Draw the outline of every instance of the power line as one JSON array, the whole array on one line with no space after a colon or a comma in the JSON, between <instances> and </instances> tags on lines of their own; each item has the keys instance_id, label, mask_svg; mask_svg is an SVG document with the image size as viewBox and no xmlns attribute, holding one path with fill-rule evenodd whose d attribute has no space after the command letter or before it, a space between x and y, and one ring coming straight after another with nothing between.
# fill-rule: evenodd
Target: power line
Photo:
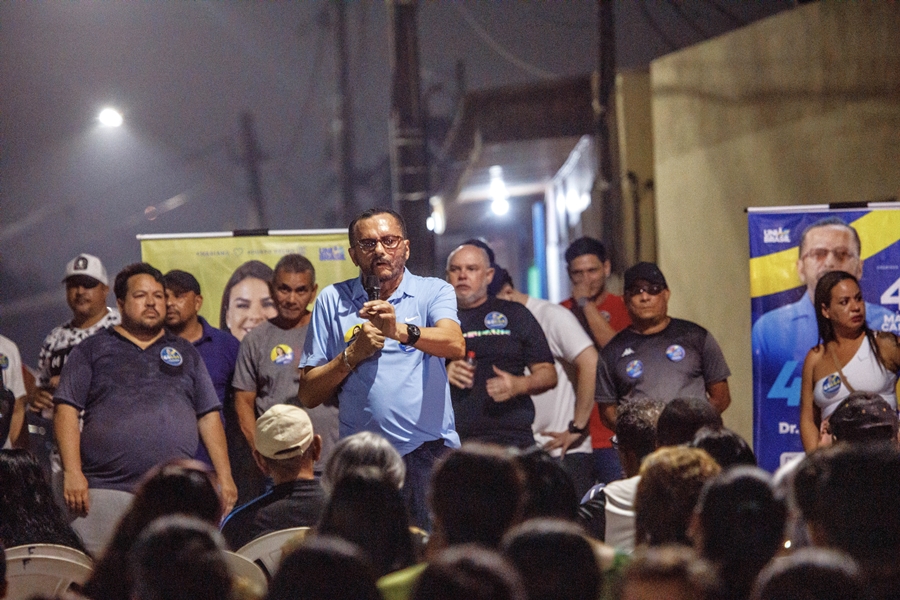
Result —
<instances>
[{"instance_id":1,"label":"power line","mask_svg":"<svg viewBox=\"0 0 900 600\"><path fill-rule=\"evenodd\" d=\"M726 16L735 25L739 27L746 25L748 22L737 15L733 12L722 5L716 0L707 0L707 3L713 7L719 13Z\"/></svg>"},{"instance_id":2,"label":"power line","mask_svg":"<svg viewBox=\"0 0 900 600\"><path fill-rule=\"evenodd\" d=\"M639 0L638 5L649 26L653 29L666 46L669 51L673 51L680 47L680 45L675 43L663 30L654 18L647 6L647 0Z\"/></svg>"},{"instance_id":3,"label":"power line","mask_svg":"<svg viewBox=\"0 0 900 600\"><path fill-rule=\"evenodd\" d=\"M691 29L702 39L707 39L712 36L701 28L695 20L695 19L689 16L682 6L678 2L678 0L668 0L668 3Z\"/></svg>"},{"instance_id":4,"label":"power line","mask_svg":"<svg viewBox=\"0 0 900 600\"><path fill-rule=\"evenodd\" d=\"M508 51L492 38L488 32L483 28L465 7L463 2L452 2L448 4L458 11L465 21L482 40L496 53L521 70L531 75L544 79L554 79L558 77L556 74L538 67L520 59Z\"/></svg>"}]
</instances>

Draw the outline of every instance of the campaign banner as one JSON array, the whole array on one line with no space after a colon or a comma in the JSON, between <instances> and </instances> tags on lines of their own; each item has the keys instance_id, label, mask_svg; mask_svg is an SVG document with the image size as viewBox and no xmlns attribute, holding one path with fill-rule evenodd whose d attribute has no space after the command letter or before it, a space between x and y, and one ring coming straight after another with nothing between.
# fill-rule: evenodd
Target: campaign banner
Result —
<instances>
[{"instance_id":1,"label":"campaign banner","mask_svg":"<svg viewBox=\"0 0 900 600\"><path fill-rule=\"evenodd\" d=\"M204 303L199 313L213 326L228 330L241 340L249 329L276 314L266 283L271 277L273 268L282 256L293 253L301 254L310 260L314 267L319 290L332 283L352 278L358 275L358 268L354 266L348 252L347 230L294 231L272 231L264 235L235 235L231 232L164 235L139 235L143 260L151 264L165 273L172 269L184 270L194 275L200 284Z\"/></svg>"},{"instance_id":2,"label":"campaign banner","mask_svg":"<svg viewBox=\"0 0 900 600\"><path fill-rule=\"evenodd\" d=\"M872 329L900 333L900 203L890 203L860 208L830 208L826 205L801 207L748 209L750 256L754 420L754 449L761 467L772 471L803 450L799 428L799 415L802 366L807 352L820 341L811 296L819 277L829 270L857 270L866 307L866 319ZM855 243L842 224L849 226L859 237L859 249ZM806 230L809 237L801 255L801 239Z\"/></svg>"}]
</instances>

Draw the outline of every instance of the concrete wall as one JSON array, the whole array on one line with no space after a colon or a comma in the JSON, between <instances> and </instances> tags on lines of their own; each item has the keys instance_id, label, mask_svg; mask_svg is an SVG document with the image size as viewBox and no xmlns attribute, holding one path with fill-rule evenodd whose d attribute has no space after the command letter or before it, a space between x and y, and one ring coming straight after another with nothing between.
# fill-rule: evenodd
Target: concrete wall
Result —
<instances>
[{"instance_id":1,"label":"concrete wall","mask_svg":"<svg viewBox=\"0 0 900 600\"><path fill-rule=\"evenodd\" d=\"M818 2L787 11L734 32L656 60L651 64L651 80L659 261L672 289L669 313L701 323L713 333L722 346L733 373L731 383L733 405L725 415L726 424L752 439L749 260L746 207L875 200L898 195L900 176L900 2Z\"/></svg>"}]
</instances>

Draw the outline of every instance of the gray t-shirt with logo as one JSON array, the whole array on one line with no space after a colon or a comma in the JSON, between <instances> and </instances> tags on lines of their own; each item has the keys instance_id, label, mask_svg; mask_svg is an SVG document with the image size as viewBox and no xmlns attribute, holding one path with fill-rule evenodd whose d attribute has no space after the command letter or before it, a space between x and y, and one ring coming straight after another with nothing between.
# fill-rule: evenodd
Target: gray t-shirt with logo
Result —
<instances>
[{"instance_id":1,"label":"gray t-shirt with logo","mask_svg":"<svg viewBox=\"0 0 900 600\"><path fill-rule=\"evenodd\" d=\"M248 332L241 343L232 385L236 390L256 392L256 413L257 417L275 404L290 404L298 406L299 362L309 325L291 329L283 329L267 321ZM338 407L327 402L313 409L306 409L310 416L315 433L321 436L323 441L322 461L326 458L331 448L338 439Z\"/></svg>"}]
</instances>

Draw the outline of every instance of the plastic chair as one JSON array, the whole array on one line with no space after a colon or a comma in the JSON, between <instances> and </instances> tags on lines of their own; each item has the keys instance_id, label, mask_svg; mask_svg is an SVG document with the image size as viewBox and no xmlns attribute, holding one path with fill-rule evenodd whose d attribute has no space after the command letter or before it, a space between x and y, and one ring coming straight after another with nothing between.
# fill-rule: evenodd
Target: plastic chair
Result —
<instances>
[{"instance_id":1,"label":"plastic chair","mask_svg":"<svg viewBox=\"0 0 900 600\"><path fill-rule=\"evenodd\" d=\"M93 569L94 565L93 560L86 554L76 549L66 546L55 544L43 544L34 544L17 546L6 549L6 554L7 560L12 559L36 557L43 557L60 558L72 561L83 565L88 568Z\"/></svg>"},{"instance_id":2,"label":"plastic chair","mask_svg":"<svg viewBox=\"0 0 900 600\"><path fill-rule=\"evenodd\" d=\"M229 568L233 577L245 579L254 587L259 588L255 590L258 597L264 596L267 591L268 581L265 573L256 563L245 557L234 552L226 551L226 557Z\"/></svg>"},{"instance_id":3,"label":"plastic chair","mask_svg":"<svg viewBox=\"0 0 900 600\"><path fill-rule=\"evenodd\" d=\"M7 568L8 600L25 600L35 595L43 595L56 596L67 592L73 584L81 585L88 579L92 572L92 568L68 559L48 556L30 556L21 558L7 559L6 564Z\"/></svg>"},{"instance_id":4,"label":"plastic chair","mask_svg":"<svg viewBox=\"0 0 900 600\"><path fill-rule=\"evenodd\" d=\"M238 549L235 553L248 559L262 569L262 570L270 581L282 559L283 553L283 548L288 542L303 540L311 529L307 527L296 527L272 532L255 539Z\"/></svg>"}]
</instances>

